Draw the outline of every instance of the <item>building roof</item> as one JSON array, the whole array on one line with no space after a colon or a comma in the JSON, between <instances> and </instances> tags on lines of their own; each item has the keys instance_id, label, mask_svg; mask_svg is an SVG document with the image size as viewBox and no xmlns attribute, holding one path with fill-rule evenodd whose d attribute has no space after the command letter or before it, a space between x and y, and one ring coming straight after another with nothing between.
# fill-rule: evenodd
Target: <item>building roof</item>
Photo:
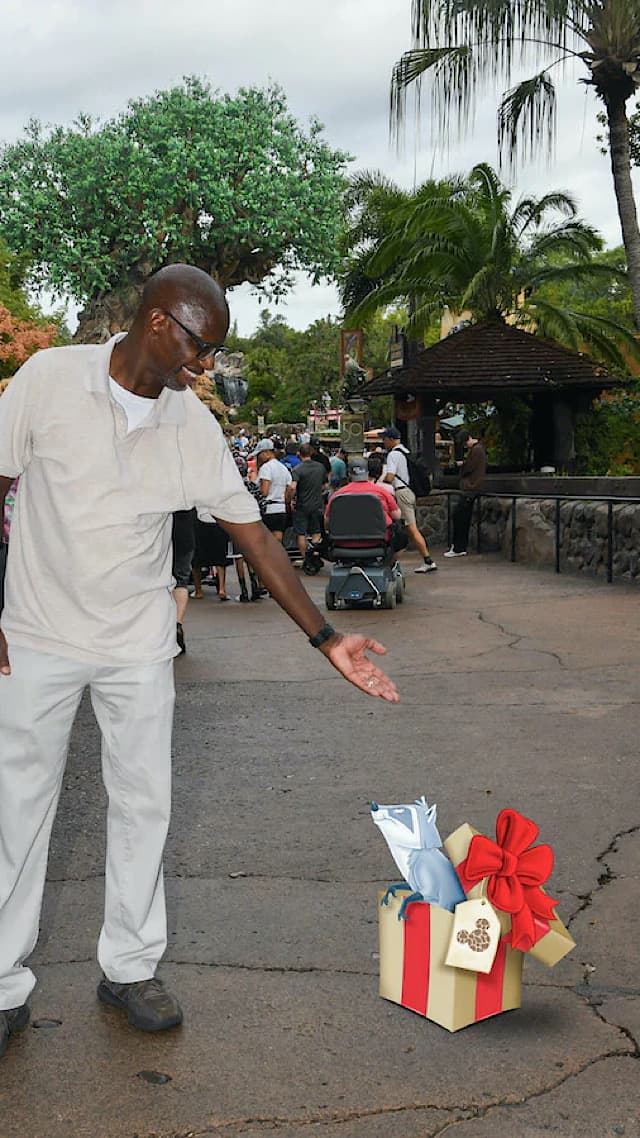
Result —
<instances>
[{"instance_id":1,"label":"building roof","mask_svg":"<svg viewBox=\"0 0 640 1138\"><path fill-rule=\"evenodd\" d=\"M488 321L465 327L417 353L405 368L387 371L371 380L365 389L366 398L371 398L377 395L427 392L463 402L491 398L505 392L525 394L560 388L598 390L620 384L620 380L609 375L604 367L585 354L572 351L560 345L498 321Z\"/></svg>"}]
</instances>

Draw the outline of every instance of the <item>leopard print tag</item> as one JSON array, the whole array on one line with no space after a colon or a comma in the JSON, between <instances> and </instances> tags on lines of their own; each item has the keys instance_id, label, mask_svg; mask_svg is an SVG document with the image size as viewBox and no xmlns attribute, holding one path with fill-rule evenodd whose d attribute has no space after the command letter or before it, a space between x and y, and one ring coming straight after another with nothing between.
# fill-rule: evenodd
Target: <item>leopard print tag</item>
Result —
<instances>
[{"instance_id":1,"label":"leopard print tag","mask_svg":"<svg viewBox=\"0 0 640 1138\"><path fill-rule=\"evenodd\" d=\"M455 909L453 929L445 962L447 966L457 967L477 972L490 973L497 951L501 933L500 921L493 907L486 897L460 902Z\"/></svg>"}]
</instances>

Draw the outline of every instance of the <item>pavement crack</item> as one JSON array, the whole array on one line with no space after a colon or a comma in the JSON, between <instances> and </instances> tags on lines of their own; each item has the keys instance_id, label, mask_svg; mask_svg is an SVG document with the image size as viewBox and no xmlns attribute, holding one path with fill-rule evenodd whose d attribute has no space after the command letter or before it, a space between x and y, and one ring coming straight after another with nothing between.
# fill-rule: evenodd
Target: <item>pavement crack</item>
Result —
<instances>
[{"instance_id":1,"label":"pavement crack","mask_svg":"<svg viewBox=\"0 0 640 1138\"><path fill-rule=\"evenodd\" d=\"M618 844L621 839L640 832L640 824L636 824L616 832L605 849L596 856L595 861L601 868L596 884L587 894L578 895L579 904L575 911L570 915L566 923L569 928L574 920L583 912L591 906L596 895L613 881L617 880L617 875L612 867L608 864L607 859L612 853L618 852Z\"/></svg>"},{"instance_id":2,"label":"pavement crack","mask_svg":"<svg viewBox=\"0 0 640 1138\"><path fill-rule=\"evenodd\" d=\"M204 968L219 968L251 972L285 974L319 974L360 976L370 978L377 974L373 971L368 972L363 970L334 968L310 965L280 965L254 964L231 961L220 961L189 959L179 959L167 956L163 959L163 963L178 966L186 966Z\"/></svg>"},{"instance_id":3,"label":"pavement crack","mask_svg":"<svg viewBox=\"0 0 640 1138\"><path fill-rule=\"evenodd\" d=\"M441 1123L433 1130L425 1131L424 1138L438 1138L442 1135L452 1132L455 1127L486 1118L490 1113L498 1109L520 1107L548 1095L595 1065L612 1058L631 1057L629 1051L614 1049L588 1060L577 1068L559 1077L543 1087L519 1098L508 1096L480 1106L474 1104L449 1106L433 1102L410 1103L393 1106L316 1114L303 1117L269 1116L256 1116L239 1119L222 1120L214 1125L196 1130L173 1131L164 1138L206 1138L210 1135L240 1134L249 1127L262 1129L266 1132L295 1127L301 1131L310 1127L331 1126L335 1127L363 1120L405 1114L418 1114L428 1111L437 1111L455 1116ZM160 1138L157 1134L148 1134L146 1138Z\"/></svg>"},{"instance_id":4,"label":"pavement crack","mask_svg":"<svg viewBox=\"0 0 640 1138\"><path fill-rule=\"evenodd\" d=\"M587 1070L600 1063L612 1058L636 1058L628 1050L615 1050L605 1052L587 1061L578 1068L562 1076L546 1086L519 1098L507 1097L501 1100L497 1100L482 1107L462 1107L458 1109L469 1111L467 1116L446 1121L424 1138L437 1138L448 1133L452 1133L455 1128L470 1121L474 1122L488 1117L493 1111L503 1108L518 1108L526 1105L531 1102L542 1098L558 1089L566 1083L582 1074ZM514 1124L514 1133L518 1133L519 1127Z\"/></svg>"},{"instance_id":5,"label":"pavement crack","mask_svg":"<svg viewBox=\"0 0 640 1138\"><path fill-rule=\"evenodd\" d=\"M513 631L508 629L501 623L488 617L483 611L477 611L477 618L480 622L496 629L510 640L506 646L509 649L517 649L527 637L523 634L518 634ZM547 656L554 660L559 667L566 670L567 666L561 656L557 653L549 649L531 647L526 650L541 656ZM489 654L496 649L492 648L484 652L473 654L475 658Z\"/></svg>"},{"instance_id":6,"label":"pavement crack","mask_svg":"<svg viewBox=\"0 0 640 1138\"><path fill-rule=\"evenodd\" d=\"M436 1110L441 1112L459 1115L456 1121L468 1120L471 1116L467 1114L465 1108L440 1106L432 1103L414 1103L393 1106L337 1112L300 1117L272 1116L257 1116L238 1119L223 1120L211 1126L199 1130L174 1131L163 1138L206 1138L210 1135L229 1134L241 1135L248 1126L255 1131L258 1127L266 1132L276 1132L285 1126L288 1130L292 1127L301 1128L324 1126L336 1126L366 1119ZM424 1138L435 1138L441 1131L439 1127L436 1131L425 1132ZM146 1138L161 1138L157 1133L152 1133Z\"/></svg>"}]
</instances>

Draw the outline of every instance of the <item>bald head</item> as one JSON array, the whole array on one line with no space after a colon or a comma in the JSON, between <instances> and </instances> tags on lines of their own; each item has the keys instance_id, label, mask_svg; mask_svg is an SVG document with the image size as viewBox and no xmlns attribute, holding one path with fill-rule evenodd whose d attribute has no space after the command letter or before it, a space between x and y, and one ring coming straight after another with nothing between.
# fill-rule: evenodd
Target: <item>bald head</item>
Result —
<instances>
[{"instance_id":1,"label":"bald head","mask_svg":"<svg viewBox=\"0 0 640 1138\"><path fill-rule=\"evenodd\" d=\"M228 327L229 311L224 292L218 283L203 271L193 266L178 263L164 267L151 276L145 285L137 315L143 319L154 309L169 310L187 323L191 320L200 324L215 315L218 319L224 316Z\"/></svg>"},{"instance_id":2,"label":"bald head","mask_svg":"<svg viewBox=\"0 0 640 1138\"><path fill-rule=\"evenodd\" d=\"M128 335L113 348L112 361L116 379L133 392L157 398L163 387L183 391L201 376L207 366L212 367L216 352L223 346L229 324L229 311L223 290L208 274L197 268L184 264L172 264L158 271L146 283L139 306Z\"/></svg>"}]
</instances>

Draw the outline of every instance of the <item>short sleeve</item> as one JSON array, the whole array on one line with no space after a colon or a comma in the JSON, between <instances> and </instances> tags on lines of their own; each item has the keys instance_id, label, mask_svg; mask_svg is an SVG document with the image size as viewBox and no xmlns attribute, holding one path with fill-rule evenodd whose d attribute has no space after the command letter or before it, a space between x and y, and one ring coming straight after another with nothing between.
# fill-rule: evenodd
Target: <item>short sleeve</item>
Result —
<instances>
[{"instance_id":1,"label":"short sleeve","mask_svg":"<svg viewBox=\"0 0 640 1138\"><path fill-rule=\"evenodd\" d=\"M32 450L32 413L35 400L35 385L39 369L36 362L36 357L32 357L19 370L10 382L0 398L0 476L14 477L22 473L30 461Z\"/></svg>"},{"instance_id":2,"label":"short sleeve","mask_svg":"<svg viewBox=\"0 0 640 1138\"><path fill-rule=\"evenodd\" d=\"M386 468L388 473L392 473L397 476L398 468L398 460L395 454L395 448L388 452L386 462Z\"/></svg>"},{"instance_id":3,"label":"short sleeve","mask_svg":"<svg viewBox=\"0 0 640 1138\"><path fill-rule=\"evenodd\" d=\"M185 392L185 398L197 401L198 407L192 402L188 412L195 417L194 427L198 438L191 437L187 440L190 472L195 488L188 506L195 505L199 518L210 514L221 521L242 524L261 520L260 511L255 498L246 488L234 459L227 445L220 427L216 420L192 392Z\"/></svg>"},{"instance_id":4,"label":"short sleeve","mask_svg":"<svg viewBox=\"0 0 640 1138\"><path fill-rule=\"evenodd\" d=\"M302 468L303 470L303 465L304 464L300 463L293 469L292 474L292 480L297 483L299 479Z\"/></svg>"}]
</instances>

